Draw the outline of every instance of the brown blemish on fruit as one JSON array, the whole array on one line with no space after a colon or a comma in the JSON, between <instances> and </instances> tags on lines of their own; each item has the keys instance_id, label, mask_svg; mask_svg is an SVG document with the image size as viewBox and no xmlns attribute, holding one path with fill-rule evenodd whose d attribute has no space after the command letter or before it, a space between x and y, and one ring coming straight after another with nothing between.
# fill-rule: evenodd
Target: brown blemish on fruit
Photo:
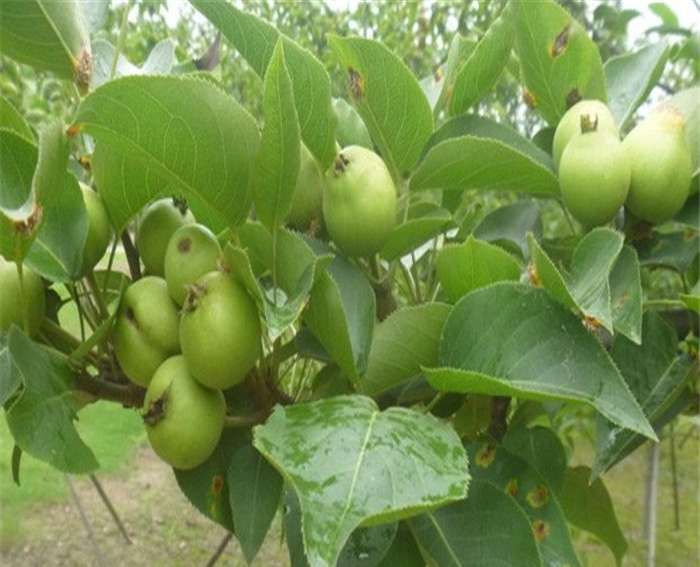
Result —
<instances>
[{"instance_id":1,"label":"brown blemish on fruit","mask_svg":"<svg viewBox=\"0 0 700 567\"><path fill-rule=\"evenodd\" d=\"M348 88L353 99L357 102L362 102L365 94L365 87L364 80L359 71L351 67L348 67Z\"/></svg>"},{"instance_id":2,"label":"brown blemish on fruit","mask_svg":"<svg viewBox=\"0 0 700 567\"><path fill-rule=\"evenodd\" d=\"M568 41L571 25L569 24L557 35L552 46L550 51L550 55L555 58L561 55L564 51L568 45Z\"/></svg>"},{"instance_id":3,"label":"brown blemish on fruit","mask_svg":"<svg viewBox=\"0 0 700 567\"><path fill-rule=\"evenodd\" d=\"M549 534L549 525L545 522L541 520L535 520L532 525L533 533L536 540L540 542L547 538Z\"/></svg>"},{"instance_id":4,"label":"brown blemish on fruit","mask_svg":"<svg viewBox=\"0 0 700 567\"><path fill-rule=\"evenodd\" d=\"M476 464L481 467L486 469L493 463L496 457L497 451L496 445L490 444L485 444L477 451L475 458Z\"/></svg>"},{"instance_id":5,"label":"brown blemish on fruit","mask_svg":"<svg viewBox=\"0 0 700 567\"><path fill-rule=\"evenodd\" d=\"M538 101L535 95L525 86L523 90L522 98L527 107L532 110L536 109L538 105Z\"/></svg>"},{"instance_id":6,"label":"brown blemish on fruit","mask_svg":"<svg viewBox=\"0 0 700 567\"><path fill-rule=\"evenodd\" d=\"M179 252L184 254L189 252L191 248L192 244L192 240L189 238L184 238L178 242L178 246L177 247Z\"/></svg>"},{"instance_id":7,"label":"brown blemish on fruit","mask_svg":"<svg viewBox=\"0 0 700 567\"><path fill-rule=\"evenodd\" d=\"M540 508L547 504L549 500L549 490L546 484L539 484L534 488L527 494L526 499L530 506L534 508Z\"/></svg>"}]
</instances>

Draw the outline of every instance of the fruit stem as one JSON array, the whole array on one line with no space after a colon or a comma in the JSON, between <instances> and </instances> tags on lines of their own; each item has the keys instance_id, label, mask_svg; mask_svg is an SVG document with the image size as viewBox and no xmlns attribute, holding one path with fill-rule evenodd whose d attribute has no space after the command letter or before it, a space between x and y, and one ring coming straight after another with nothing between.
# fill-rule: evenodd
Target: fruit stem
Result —
<instances>
[{"instance_id":1,"label":"fruit stem","mask_svg":"<svg viewBox=\"0 0 700 567\"><path fill-rule=\"evenodd\" d=\"M580 118L580 123L581 133L583 134L597 131L598 123L598 115L583 114Z\"/></svg>"},{"instance_id":2,"label":"fruit stem","mask_svg":"<svg viewBox=\"0 0 700 567\"><path fill-rule=\"evenodd\" d=\"M138 253L126 229L122 233L121 238L122 244L125 252L132 281L135 281L141 278L141 274Z\"/></svg>"},{"instance_id":3,"label":"fruit stem","mask_svg":"<svg viewBox=\"0 0 700 567\"><path fill-rule=\"evenodd\" d=\"M96 398L119 403L127 407L142 407L145 395L145 389L130 382L123 384L113 382L100 377L94 377L86 372L76 372L74 375L76 388L81 391L91 395Z\"/></svg>"},{"instance_id":4,"label":"fruit stem","mask_svg":"<svg viewBox=\"0 0 700 567\"><path fill-rule=\"evenodd\" d=\"M252 414L245 416L225 416L224 421L224 428L234 429L235 428L246 428L254 425L263 423L266 419L269 412L263 410L259 410Z\"/></svg>"}]
</instances>

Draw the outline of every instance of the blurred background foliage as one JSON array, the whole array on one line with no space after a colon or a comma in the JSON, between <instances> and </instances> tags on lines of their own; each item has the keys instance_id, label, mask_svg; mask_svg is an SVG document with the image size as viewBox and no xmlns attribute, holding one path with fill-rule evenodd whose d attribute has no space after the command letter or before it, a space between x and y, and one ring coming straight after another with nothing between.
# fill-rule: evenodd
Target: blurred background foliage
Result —
<instances>
[{"instance_id":1,"label":"blurred background foliage","mask_svg":"<svg viewBox=\"0 0 700 567\"><path fill-rule=\"evenodd\" d=\"M399 56L419 79L430 77L445 63L451 42L456 33L475 43L480 39L506 4L506 0L408 0L344 2L337 0L297 1L249 0L232 0L235 5L269 22L319 58L331 75L335 96L345 96L345 75L338 66L328 44L327 32L378 39ZM216 30L186 2L174 0L100 0L87 3L93 40L104 40L115 46L121 42L121 51L132 64L140 66L157 43L167 38L173 40L178 63L186 64L202 57L216 40ZM603 61L663 38L671 45L671 59L660 82L657 97L666 96L697 82L700 74L700 39L688 22L681 22L672 3L655 2L648 7L655 19L646 18L651 24L641 35L630 37L630 23L642 17L640 10L623 7L621 0L558 0L587 29L599 48ZM32 126L38 127L52 116L69 121L78 98L71 85L3 57L1 59L0 92L27 113L26 117ZM527 135L533 135L542 123L537 114L526 109L518 76L518 63L514 58L489 97L481 102L477 112L487 114ZM224 39L219 46L219 64L212 70L226 90L256 116L261 116L261 80L238 53Z\"/></svg>"}]
</instances>

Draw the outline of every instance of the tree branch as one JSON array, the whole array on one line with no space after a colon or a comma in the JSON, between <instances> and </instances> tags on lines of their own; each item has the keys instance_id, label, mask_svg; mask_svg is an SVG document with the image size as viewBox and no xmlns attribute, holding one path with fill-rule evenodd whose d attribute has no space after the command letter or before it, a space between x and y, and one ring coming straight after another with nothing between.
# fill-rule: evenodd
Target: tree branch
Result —
<instances>
[{"instance_id":1,"label":"tree branch","mask_svg":"<svg viewBox=\"0 0 700 567\"><path fill-rule=\"evenodd\" d=\"M145 389L135 384L129 382L124 384L117 383L98 377L94 377L84 372L79 372L74 374L77 389L100 399L120 403L127 407L142 407L145 394Z\"/></svg>"}]
</instances>

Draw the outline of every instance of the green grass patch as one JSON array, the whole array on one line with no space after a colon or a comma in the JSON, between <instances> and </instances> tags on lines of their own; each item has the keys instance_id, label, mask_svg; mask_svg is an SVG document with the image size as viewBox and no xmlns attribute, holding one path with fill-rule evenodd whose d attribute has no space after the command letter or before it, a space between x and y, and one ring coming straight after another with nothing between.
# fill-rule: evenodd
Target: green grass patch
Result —
<instances>
[{"instance_id":1,"label":"green grass patch","mask_svg":"<svg viewBox=\"0 0 700 567\"><path fill-rule=\"evenodd\" d=\"M22 454L20 468L20 486L16 485L12 480L11 465L13 442L6 420L2 419L0 423L0 541L4 542L22 537L22 518L37 504L63 501L69 497L69 491L64 474L27 454ZM79 412L79 420L76 425L82 438L93 451L100 465L97 474L112 473L127 473L138 445L146 440L145 432L137 411L126 409L116 404L107 402L97 402L86 407Z\"/></svg>"}]
</instances>

